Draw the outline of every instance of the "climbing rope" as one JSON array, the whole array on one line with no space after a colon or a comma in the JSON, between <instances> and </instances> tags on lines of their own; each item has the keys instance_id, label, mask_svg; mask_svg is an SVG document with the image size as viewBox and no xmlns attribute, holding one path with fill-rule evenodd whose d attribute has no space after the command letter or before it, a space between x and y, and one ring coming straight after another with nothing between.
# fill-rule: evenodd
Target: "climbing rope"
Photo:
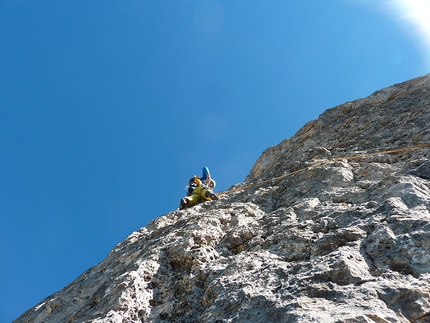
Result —
<instances>
[{"instance_id":1,"label":"climbing rope","mask_svg":"<svg viewBox=\"0 0 430 323\"><path fill-rule=\"evenodd\" d=\"M430 143L425 143L418 145L409 147L393 149L371 153L367 153L358 155L354 155L345 157L340 157L332 159L303 168L298 170L265 180L238 188L217 193L217 196L225 195L244 190L254 187L262 185L267 183L285 178L316 167L322 166L322 165L338 161L357 159L375 156L378 155L399 153L412 150L421 149L426 147L430 147Z\"/></svg>"}]
</instances>

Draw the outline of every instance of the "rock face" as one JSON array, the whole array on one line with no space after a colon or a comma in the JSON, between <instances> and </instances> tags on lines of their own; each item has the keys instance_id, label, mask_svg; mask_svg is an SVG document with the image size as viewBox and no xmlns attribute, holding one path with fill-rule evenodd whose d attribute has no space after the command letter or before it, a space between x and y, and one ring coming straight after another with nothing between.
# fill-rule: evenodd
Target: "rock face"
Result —
<instances>
[{"instance_id":1,"label":"rock face","mask_svg":"<svg viewBox=\"0 0 430 323\"><path fill-rule=\"evenodd\" d=\"M87 271L62 290L48 297L17 319L15 323L68 322L297 322L345 323L382 322L430 322L430 112L430 74L377 92L367 98L346 103L325 112L316 120L309 122L294 136L263 152L244 182L221 194L218 201L205 203L182 211L174 211L154 220L114 248L105 260ZM398 148L408 148L397 152L389 151Z\"/></svg>"}]
</instances>

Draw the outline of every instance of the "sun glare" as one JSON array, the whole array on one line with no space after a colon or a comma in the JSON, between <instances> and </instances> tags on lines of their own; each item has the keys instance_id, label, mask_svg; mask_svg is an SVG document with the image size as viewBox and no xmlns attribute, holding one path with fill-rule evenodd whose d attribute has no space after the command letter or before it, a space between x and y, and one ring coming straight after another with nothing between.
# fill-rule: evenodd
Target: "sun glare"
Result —
<instances>
[{"instance_id":1,"label":"sun glare","mask_svg":"<svg viewBox=\"0 0 430 323\"><path fill-rule=\"evenodd\" d=\"M396 0L392 1L386 1L386 5L390 7L390 8L397 17L406 22L414 28L414 33L417 33L420 42L420 46L424 47L425 53L425 57L427 65L430 69L430 0Z\"/></svg>"}]
</instances>

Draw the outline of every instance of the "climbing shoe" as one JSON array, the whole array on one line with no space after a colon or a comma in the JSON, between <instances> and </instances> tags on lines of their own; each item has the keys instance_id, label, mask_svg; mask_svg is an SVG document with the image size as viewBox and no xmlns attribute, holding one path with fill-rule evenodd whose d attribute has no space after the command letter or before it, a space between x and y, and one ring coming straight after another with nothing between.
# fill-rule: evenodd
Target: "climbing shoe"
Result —
<instances>
[{"instance_id":1,"label":"climbing shoe","mask_svg":"<svg viewBox=\"0 0 430 323\"><path fill-rule=\"evenodd\" d=\"M185 209L187 206L188 201L184 198L182 198L180 202L180 205L179 210Z\"/></svg>"},{"instance_id":2,"label":"climbing shoe","mask_svg":"<svg viewBox=\"0 0 430 323\"><path fill-rule=\"evenodd\" d=\"M212 200L218 200L218 197L213 193L209 191L206 192L206 197L208 197Z\"/></svg>"}]
</instances>

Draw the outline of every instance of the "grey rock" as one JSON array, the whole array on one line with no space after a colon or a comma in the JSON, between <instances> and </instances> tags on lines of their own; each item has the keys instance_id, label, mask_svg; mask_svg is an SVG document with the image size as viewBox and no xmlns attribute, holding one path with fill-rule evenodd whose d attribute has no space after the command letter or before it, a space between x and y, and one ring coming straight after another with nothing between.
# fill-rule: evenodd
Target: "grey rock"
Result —
<instances>
[{"instance_id":1,"label":"grey rock","mask_svg":"<svg viewBox=\"0 0 430 323\"><path fill-rule=\"evenodd\" d=\"M44 299L17 319L15 323L82 322L308 322L334 323L391 322L430 322L430 135L430 74L376 92L369 97L346 103L326 111L316 120L309 122L292 137L264 151L243 183L235 184L230 191L219 193L219 201L203 203L189 209L171 212L156 219L131 235L112 250L105 260L84 273L62 290Z\"/></svg>"},{"instance_id":2,"label":"grey rock","mask_svg":"<svg viewBox=\"0 0 430 323\"><path fill-rule=\"evenodd\" d=\"M430 161L425 161L415 170L411 171L411 173L424 179L430 179Z\"/></svg>"}]
</instances>

